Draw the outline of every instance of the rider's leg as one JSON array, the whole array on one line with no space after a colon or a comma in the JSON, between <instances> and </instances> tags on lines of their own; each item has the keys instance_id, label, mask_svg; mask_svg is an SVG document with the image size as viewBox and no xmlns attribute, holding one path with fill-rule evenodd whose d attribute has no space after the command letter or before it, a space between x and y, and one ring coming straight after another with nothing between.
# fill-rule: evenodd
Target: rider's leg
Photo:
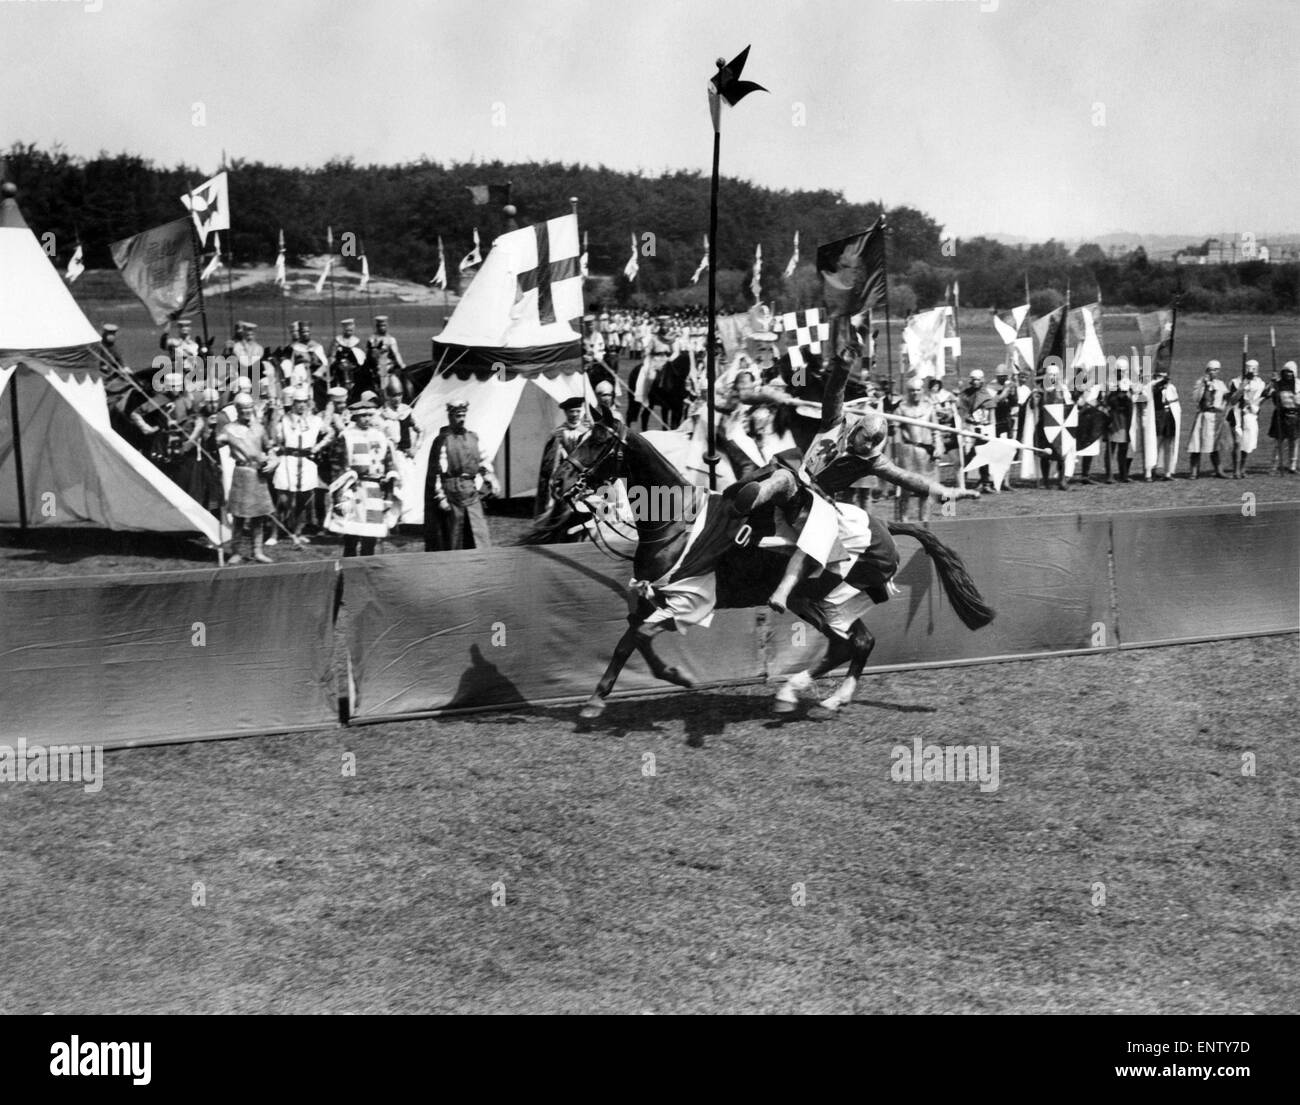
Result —
<instances>
[{"instance_id":1,"label":"rider's leg","mask_svg":"<svg viewBox=\"0 0 1300 1105\"><path fill-rule=\"evenodd\" d=\"M810 558L802 550L796 549L791 556L780 582L768 600L768 605L774 610L780 613L785 612L791 591L802 579L806 572Z\"/></svg>"}]
</instances>

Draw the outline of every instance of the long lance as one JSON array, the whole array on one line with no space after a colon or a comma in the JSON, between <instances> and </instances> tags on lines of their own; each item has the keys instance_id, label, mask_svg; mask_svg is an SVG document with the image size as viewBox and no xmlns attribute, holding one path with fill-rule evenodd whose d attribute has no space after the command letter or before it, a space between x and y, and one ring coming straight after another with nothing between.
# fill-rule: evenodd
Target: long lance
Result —
<instances>
[{"instance_id":1,"label":"long lance","mask_svg":"<svg viewBox=\"0 0 1300 1105\"><path fill-rule=\"evenodd\" d=\"M708 327L706 341L706 397L707 419L705 460L707 465L710 491L717 491L717 465L720 458L717 450L715 416L715 356L717 296L716 291L716 252L718 209L720 144L720 122L721 104L717 105L718 115L714 130L710 200L708 250ZM719 72L724 67L719 58Z\"/></svg>"},{"instance_id":2,"label":"long lance","mask_svg":"<svg viewBox=\"0 0 1300 1105\"><path fill-rule=\"evenodd\" d=\"M947 434L954 434L986 442L999 441L1008 441L1018 449L1048 456L1052 455L1050 451L1022 443L1010 438L996 438L970 430L879 411L874 412L881 417L892 422L937 430ZM843 406L847 409L852 408L863 409L869 401L864 399L847 401Z\"/></svg>"}]
</instances>

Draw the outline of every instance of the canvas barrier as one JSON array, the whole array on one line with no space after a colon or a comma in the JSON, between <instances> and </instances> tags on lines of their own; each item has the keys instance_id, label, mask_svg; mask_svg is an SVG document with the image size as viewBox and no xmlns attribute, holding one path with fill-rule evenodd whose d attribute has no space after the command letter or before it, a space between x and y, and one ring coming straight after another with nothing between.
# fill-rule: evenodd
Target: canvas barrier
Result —
<instances>
[{"instance_id":1,"label":"canvas barrier","mask_svg":"<svg viewBox=\"0 0 1300 1105\"><path fill-rule=\"evenodd\" d=\"M325 727L338 724L333 614L341 575L345 620L339 627L350 659L353 719L359 721L577 699L591 693L626 625L628 566L585 544L391 556L87 580L52 579L0 582L0 742L87 739L110 747ZM912 539L900 537L899 595L868 615L877 643L868 670L977 662L1300 630L1300 511L1287 504L1087 515L936 521L933 532L957 551L998 616L991 626L973 633L955 618L929 558ZM824 647L819 633L766 611L718 611L712 627L657 638L657 652L703 685L759 680L805 667ZM616 694L670 691L635 654L623 672Z\"/></svg>"},{"instance_id":2,"label":"canvas barrier","mask_svg":"<svg viewBox=\"0 0 1300 1105\"><path fill-rule=\"evenodd\" d=\"M1115 585L1121 647L1217 639L1290 631L1300 627L1300 511L1295 503L1255 504L1244 499L1241 508L1201 508L1114 514Z\"/></svg>"},{"instance_id":3,"label":"canvas barrier","mask_svg":"<svg viewBox=\"0 0 1300 1105\"><path fill-rule=\"evenodd\" d=\"M344 562L344 601L348 618L347 645L355 688L352 717L360 721L448 710L566 699L591 693L627 623L626 591L631 574L630 563L610 560L591 544L492 549L471 553L432 553L368 558ZM711 628L661 636L655 651L699 683L736 683L763 677L757 624L753 611L717 611ZM667 686L651 676L643 659L633 656L618 683L620 693L660 689Z\"/></svg>"},{"instance_id":4,"label":"canvas barrier","mask_svg":"<svg viewBox=\"0 0 1300 1105\"><path fill-rule=\"evenodd\" d=\"M1115 646L1108 568L1109 517L1075 515L935 521L931 531L961 556L973 581L997 614L992 624L975 632L967 629L952 611L931 560L913 538L896 537L902 564L894 582L902 593L869 612L869 627L877 642L868 665L873 669L1033 656ZM789 615L774 620L768 642L768 674L781 676L807 667L825 648L821 634L795 628L802 624Z\"/></svg>"},{"instance_id":5,"label":"canvas barrier","mask_svg":"<svg viewBox=\"0 0 1300 1105\"><path fill-rule=\"evenodd\" d=\"M117 578L24 580L0 582L0 743L74 740L111 747L314 728L339 722L332 647L333 607L338 574L335 561L229 568Z\"/></svg>"}]
</instances>

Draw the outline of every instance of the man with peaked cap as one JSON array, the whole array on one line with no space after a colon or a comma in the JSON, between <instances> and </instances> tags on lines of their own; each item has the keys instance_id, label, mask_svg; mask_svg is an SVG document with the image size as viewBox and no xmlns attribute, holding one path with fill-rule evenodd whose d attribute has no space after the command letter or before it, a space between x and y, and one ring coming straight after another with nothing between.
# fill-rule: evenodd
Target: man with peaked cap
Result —
<instances>
[{"instance_id":1,"label":"man with peaked cap","mask_svg":"<svg viewBox=\"0 0 1300 1105\"><path fill-rule=\"evenodd\" d=\"M330 378L329 383L331 387L343 387L351 393L357 373L365 363L366 351L363 341L356 333L356 322L352 317L341 320L341 333L333 339L330 350Z\"/></svg>"},{"instance_id":2,"label":"man with peaked cap","mask_svg":"<svg viewBox=\"0 0 1300 1105\"><path fill-rule=\"evenodd\" d=\"M565 421L551 432L545 443L539 472L534 517L539 517L550 509L554 502L552 483L558 467L586 436L588 428L582 417L585 400L581 397L572 397L563 401L560 405ZM581 539L577 534L573 539Z\"/></svg>"},{"instance_id":3,"label":"man with peaked cap","mask_svg":"<svg viewBox=\"0 0 1300 1105\"><path fill-rule=\"evenodd\" d=\"M235 358L238 376L244 376L253 379L263 379L263 362L266 352L256 338L256 324L246 321L237 321L233 337L223 348L223 356Z\"/></svg>"},{"instance_id":4,"label":"man with peaked cap","mask_svg":"<svg viewBox=\"0 0 1300 1105\"><path fill-rule=\"evenodd\" d=\"M1196 411L1187 448L1190 468L1189 479L1198 479L1202 453L1210 453L1215 476L1219 478L1228 478L1222 469L1217 441L1221 425L1221 417L1225 413L1228 388L1217 375L1222 366L1218 360L1212 360L1207 363L1204 374L1194 387L1192 398Z\"/></svg>"},{"instance_id":5,"label":"man with peaked cap","mask_svg":"<svg viewBox=\"0 0 1300 1105\"><path fill-rule=\"evenodd\" d=\"M192 332L192 321L187 318L176 319L178 333L173 337L166 328L160 336L160 347L172 361L172 368L183 375L192 374L198 370L207 350Z\"/></svg>"},{"instance_id":6,"label":"man with peaked cap","mask_svg":"<svg viewBox=\"0 0 1300 1105\"><path fill-rule=\"evenodd\" d=\"M425 488L425 551L436 551L491 547L490 535L482 504L483 494L498 495L499 487L491 462L475 433L466 427L468 403L462 399L447 403L448 424L440 429L430 449Z\"/></svg>"},{"instance_id":7,"label":"man with peaked cap","mask_svg":"<svg viewBox=\"0 0 1300 1105\"><path fill-rule=\"evenodd\" d=\"M400 515L399 477L394 450L387 434L373 423L378 409L371 398L363 397L350 406L351 421L337 441L335 461L339 474L330 486L331 510L327 529L344 535L344 557L373 555L378 539L386 537Z\"/></svg>"},{"instance_id":8,"label":"man with peaked cap","mask_svg":"<svg viewBox=\"0 0 1300 1105\"><path fill-rule=\"evenodd\" d=\"M1258 418L1265 390L1265 384L1258 374L1259 361L1252 359L1246 362L1242 375L1232 380L1225 402L1228 412L1228 421L1233 447L1233 478L1245 479L1247 458L1258 446L1259 429Z\"/></svg>"}]
</instances>

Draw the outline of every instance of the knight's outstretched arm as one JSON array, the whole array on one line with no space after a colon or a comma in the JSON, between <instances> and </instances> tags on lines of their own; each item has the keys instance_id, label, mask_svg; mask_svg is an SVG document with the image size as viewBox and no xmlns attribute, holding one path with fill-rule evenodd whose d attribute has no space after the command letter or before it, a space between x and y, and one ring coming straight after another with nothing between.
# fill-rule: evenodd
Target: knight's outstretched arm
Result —
<instances>
[{"instance_id":1,"label":"knight's outstretched arm","mask_svg":"<svg viewBox=\"0 0 1300 1105\"><path fill-rule=\"evenodd\" d=\"M929 480L915 473L894 464L882 456L874 459L870 474L905 488L916 494L933 496L940 499L959 498L978 498L980 493L973 491L964 491Z\"/></svg>"}]
</instances>

